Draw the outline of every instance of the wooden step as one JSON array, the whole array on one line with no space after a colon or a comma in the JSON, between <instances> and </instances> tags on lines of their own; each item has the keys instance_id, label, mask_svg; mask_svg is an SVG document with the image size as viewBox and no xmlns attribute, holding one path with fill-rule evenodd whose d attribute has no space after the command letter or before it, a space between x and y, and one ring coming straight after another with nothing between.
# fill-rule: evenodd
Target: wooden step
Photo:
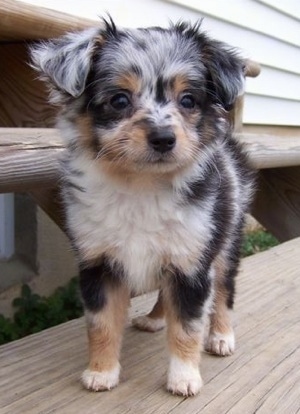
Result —
<instances>
[{"instance_id":1,"label":"wooden step","mask_svg":"<svg viewBox=\"0 0 300 414\"><path fill-rule=\"evenodd\" d=\"M237 350L233 356L225 358L216 357L203 353L202 374L205 384L199 396L187 399L170 395L164 390L167 362L164 332L152 334L137 331L127 325L122 356L123 377L120 386L111 392L94 393L84 390L80 384L79 377L87 362L87 345L84 319L78 319L0 347L0 414L44 414L48 413L77 414L123 414L127 413L158 414L180 414L184 413L219 414L227 413L236 414L268 413L293 414L300 411L300 311L299 307L300 289L300 237L265 252L243 260L238 280L235 320L237 340ZM155 299L155 293L132 299L131 316L136 316L149 310Z\"/></svg>"},{"instance_id":2,"label":"wooden step","mask_svg":"<svg viewBox=\"0 0 300 414\"><path fill-rule=\"evenodd\" d=\"M1 0L0 5L0 16L1 20L0 33L0 41L19 40L42 39L59 36L63 34L67 31L83 29L99 23L95 21L70 15L70 14L60 12L42 7L38 7L22 2L11 0Z\"/></svg>"},{"instance_id":3,"label":"wooden step","mask_svg":"<svg viewBox=\"0 0 300 414\"><path fill-rule=\"evenodd\" d=\"M25 191L38 187L45 187L55 185L59 179L58 160L64 150L64 145L58 130L50 128L0 128L0 192ZM259 169L294 166L300 165L300 136L280 136L274 135L247 133L249 134L239 134L238 139L245 144L251 162L254 167Z\"/></svg>"}]
</instances>

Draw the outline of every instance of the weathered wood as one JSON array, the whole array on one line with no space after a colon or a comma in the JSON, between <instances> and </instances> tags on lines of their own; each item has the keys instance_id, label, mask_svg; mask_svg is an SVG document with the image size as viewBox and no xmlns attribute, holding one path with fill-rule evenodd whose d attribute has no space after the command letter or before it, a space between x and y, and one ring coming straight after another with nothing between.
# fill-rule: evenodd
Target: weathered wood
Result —
<instances>
[{"instance_id":1,"label":"weathered wood","mask_svg":"<svg viewBox=\"0 0 300 414\"><path fill-rule=\"evenodd\" d=\"M241 414L266 413L297 414L300 409L299 389L300 379L300 319L299 308L300 286L300 239L296 239L268 251L243 260L241 271L237 279L237 300L235 312L235 329L237 337L237 350L233 356L224 358L216 357L203 353L202 364L203 388L198 396L187 399L170 395L164 389L166 377L167 357L165 350L165 332L151 333L139 332L128 326L126 330L122 354L123 375L120 386L110 392L94 393L84 390L79 381L80 375L87 362L87 343L84 319L75 320L43 332L0 347L0 414L80 413L89 414L121 414L138 413L149 414L216 413ZM155 300L155 294L132 299L131 316L137 316L150 310Z\"/></svg>"},{"instance_id":2,"label":"weathered wood","mask_svg":"<svg viewBox=\"0 0 300 414\"><path fill-rule=\"evenodd\" d=\"M281 167L286 167L300 165L300 134L296 137L293 136L289 137L282 137L277 135L257 134L244 134L239 135L240 140L246 147L249 154L250 160L253 166L258 169L263 169Z\"/></svg>"},{"instance_id":3,"label":"weathered wood","mask_svg":"<svg viewBox=\"0 0 300 414\"><path fill-rule=\"evenodd\" d=\"M58 160L64 149L64 145L57 129L45 128L0 128L0 155L1 159L0 168L0 192L15 191L25 191L39 186L43 187L55 185L59 177L58 166ZM283 138L274 136L247 134L241 134L238 139L245 144L251 162L255 167L259 169L300 165L300 138Z\"/></svg>"},{"instance_id":4,"label":"weathered wood","mask_svg":"<svg viewBox=\"0 0 300 414\"><path fill-rule=\"evenodd\" d=\"M294 167L284 168L268 169L260 171L259 176L258 189L255 201L253 204L252 213L258 221L281 241L285 241L291 239L300 235L300 165Z\"/></svg>"},{"instance_id":5,"label":"weathered wood","mask_svg":"<svg viewBox=\"0 0 300 414\"><path fill-rule=\"evenodd\" d=\"M30 194L39 207L64 231L67 232L65 224L64 210L63 208L61 194L61 188L57 185L58 186L48 188L48 187L33 189L30 192Z\"/></svg>"},{"instance_id":6,"label":"weathered wood","mask_svg":"<svg viewBox=\"0 0 300 414\"><path fill-rule=\"evenodd\" d=\"M59 179L59 156L63 150L63 145L60 137L56 130L50 129L40 129L28 128L24 129L18 128L0 128L0 182L1 192L9 192L26 191L38 187L50 187L58 183Z\"/></svg>"},{"instance_id":7,"label":"weathered wood","mask_svg":"<svg viewBox=\"0 0 300 414\"><path fill-rule=\"evenodd\" d=\"M10 0L1 0L0 5L0 19L1 23L0 28L0 41L16 40L44 39L59 36L67 31L82 29L97 24L95 21L84 18L76 17L65 13L59 12L42 7L38 7L18 1Z\"/></svg>"},{"instance_id":8,"label":"weathered wood","mask_svg":"<svg viewBox=\"0 0 300 414\"><path fill-rule=\"evenodd\" d=\"M0 82L0 127L50 127L55 125L55 120L58 109L53 106L49 105L47 97L48 93L45 83L37 79L38 75L29 65L30 58L28 52L29 42L17 44L0 44L0 53L1 57L0 62L1 73Z\"/></svg>"}]
</instances>

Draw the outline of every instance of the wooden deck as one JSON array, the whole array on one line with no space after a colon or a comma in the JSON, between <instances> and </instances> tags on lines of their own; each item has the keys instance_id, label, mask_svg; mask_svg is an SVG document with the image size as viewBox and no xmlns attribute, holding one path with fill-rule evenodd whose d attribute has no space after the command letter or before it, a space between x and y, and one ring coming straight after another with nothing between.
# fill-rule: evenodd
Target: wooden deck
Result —
<instances>
[{"instance_id":1,"label":"wooden deck","mask_svg":"<svg viewBox=\"0 0 300 414\"><path fill-rule=\"evenodd\" d=\"M237 350L233 357L222 358L203 354L202 373L205 384L199 396L187 399L170 395L164 390L167 362L163 332L153 334L135 331L130 325L126 330L122 359L123 377L120 386L111 392L97 393L88 392L81 387L79 377L87 362L87 345L84 322L82 318L0 347L0 414L38 413L87 414L93 413L110 414L138 413L147 414L186 413L217 414L230 413L241 414L260 413L291 414L300 413L300 237L266 252L244 259L239 277L235 318L237 341ZM131 316L143 313L151 307L155 298L154 293L132 300Z\"/></svg>"}]
</instances>

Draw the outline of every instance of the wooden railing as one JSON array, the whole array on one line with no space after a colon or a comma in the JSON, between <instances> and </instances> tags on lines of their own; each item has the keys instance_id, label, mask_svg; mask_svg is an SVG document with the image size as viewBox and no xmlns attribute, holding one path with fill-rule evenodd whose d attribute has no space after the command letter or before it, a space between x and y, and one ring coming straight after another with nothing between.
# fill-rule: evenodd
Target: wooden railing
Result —
<instances>
[{"instance_id":1,"label":"wooden railing","mask_svg":"<svg viewBox=\"0 0 300 414\"><path fill-rule=\"evenodd\" d=\"M0 192L23 191L27 191L41 187L57 185L59 178L59 159L64 150L64 144L57 129L49 128L0 128ZM258 169L265 169L283 167L288 167L300 165L300 136L288 138L274 135L258 134L237 134L237 138L244 144L252 165Z\"/></svg>"}]
</instances>

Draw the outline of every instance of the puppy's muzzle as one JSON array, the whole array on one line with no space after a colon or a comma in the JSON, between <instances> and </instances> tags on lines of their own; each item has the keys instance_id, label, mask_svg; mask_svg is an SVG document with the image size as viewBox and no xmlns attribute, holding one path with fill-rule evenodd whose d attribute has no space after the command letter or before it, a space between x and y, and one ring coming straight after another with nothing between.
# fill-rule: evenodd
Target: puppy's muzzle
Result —
<instances>
[{"instance_id":1,"label":"puppy's muzzle","mask_svg":"<svg viewBox=\"0 0 300 414\"><path fill-rule=\"evenodd\" d=\"M159 130L152 130L148 135L148 143L151 148L160 153L165 153L170 151L175 147L176 143L176 138L174 133L168 129L161 129Z\"/></svg>"}]
</instances>

